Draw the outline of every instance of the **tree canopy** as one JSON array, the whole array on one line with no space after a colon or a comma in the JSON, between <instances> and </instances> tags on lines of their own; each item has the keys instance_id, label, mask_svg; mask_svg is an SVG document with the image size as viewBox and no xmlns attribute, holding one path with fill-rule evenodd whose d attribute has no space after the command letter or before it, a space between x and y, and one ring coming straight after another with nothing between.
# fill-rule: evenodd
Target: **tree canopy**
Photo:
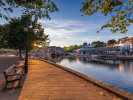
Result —
<instances>
[{"instance_id":1,"label":"tree canopy","mask_svg":"<svg viewBox=\"0 0 133 100\"><path fill-rule=\"evenodd\" d=\"M23 30L25 24L30 23L32 24L32 28L30 30L29 28L28 37L28 45L29 49L33 49L34 45L32 44L36 42L38 44L36 45L41 45L43 47L48 45L49 43L49 35L44 34L44 30L41 25L37 23L37 18L33 21L32 22L32 17L29 15L22 15L21 17L17 18L12 18L9 22L8 24L0 25L0 28L3 30L0 30L0 38L1 38L0 40L2 45L0 46L3 47L4 47L12 49L19 49L20 51L25 49L25 45L24 41L26 37L26 33L24 32L24 28Z\"/></svg>"},{"instance_id":2,"label":"tree canopy","mask_svg":"<svg viewBox=\"0 0 133 100\"><path fill-rule=\"evenodd\" d=\"M112 28L109 30L113 33L118 32L116 31L120 31L120 32L125 34L127 30L127 27L131 25L133 22L133 0L86 0L81 4L83 4L83 8L81 10L85 15L89 15L90 16L98 12L99 12L105 16L107 16L109 14L111 15L111 19L104 25L101 28L102 31L104 28L108 28L108 27ZM98 30L97 32L99 32Z\"/></svg>"},{"instance_id":3,"label":"tree canopy","mask_svg":"<svg viewBox=\"0 0 133 100\"><path fill-rule=\"evenodd\" d=\"M95 41L91 43L95 46L93 47L105 47L106 45L106 43L99 41Z\"/></svg>"},{"instance_id":4,"label":"tree canopy","mask_svg":"<svg viewBox=\"0 0 133 100\"><path fill-rule=\"evenodd\" d=\"M84 41L83 46L87 46L87 42L85 42Z\"/></svg>"},{"instance_id":5,"label":"tree canopy","mask_svg":"<svg viewBox=\"0 0 133 100\"><path fill-rule=\"evenodd\" d=\"M80 46L75 45L71 45L71 46L66 47L62 47L68 52L71 52L75 49L79 48Z\"/></svg>"},{"instance_id":6,"label":"tree canopy","mask_svg":"<svg viewBox=\"0 0 133 100\"><path fill-rule=\"evenodd\" d=\"M33 15L39 18L44 17L51 19L50 18L49 13L52 12L58 11L58 9L56 5L50 0L0 0L0 9L1 7L0 14L0 18L3 18L8 19L9 17L9 12L13 12L14 8L20 8L23 14L28 14ZM3 9L5 12L2 12L2 8ZM6 14L4 13L6 12Z\"/></svg>"},{"instance_id":7,"label":"tree canopy","mask_svg":"<svg viewBox=\"0 0 133 100\"><path fill-rule=\"evenodd\" d=\"M116 40L114 39L109 40L107 41L107 45L109 46L112 45L110 46L114 45L115 42L116 44Z\"/></svg>"}]
</instances>

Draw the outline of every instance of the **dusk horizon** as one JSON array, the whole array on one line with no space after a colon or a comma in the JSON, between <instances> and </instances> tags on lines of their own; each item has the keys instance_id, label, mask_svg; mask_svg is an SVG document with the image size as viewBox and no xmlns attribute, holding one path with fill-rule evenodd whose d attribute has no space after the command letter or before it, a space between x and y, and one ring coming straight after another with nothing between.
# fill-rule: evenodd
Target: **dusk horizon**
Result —
<instances>
[{"instance_id":1,"label":"dusk horizon","mask_svg":"<svg viewBox=\"0 0 133 100\"><path fill-rule=\"evenodd\" d=\"M111 16L110 14L106 16L102 15L100 12L95 14L91 16L84 15L80 10L82 7L82 0L63 0L61 1L57 0L53 2L57 5L58 9L59 7L59 12L55 12L50 14L51 20L44 18L39 19L38 22L41 23L44 29L44 33L49 35L49 37L51 41L49 45L50 46L59 46L61 47L73 45L79 45L85 43L83 42L91 43L95 41L101 41L106 42L111 39L115 39L116 41L121 38L126 37L132 37L133 35L132 30L133 32L133 26L132 24L129 28L128 26L128 30L126 34L123 34L119 32L112 34L109 28L104 29L99 32L101 33L96 33L102 26L103 25L109 20ZM14 13L9 15L12 17L16 17L14 16L20 17L21 13L19 9L15 9ZM3 19L2 18L1 24L3 24L7 22ZM84 16L81 16L82 15Z\"/></svg>"}]
</instances>

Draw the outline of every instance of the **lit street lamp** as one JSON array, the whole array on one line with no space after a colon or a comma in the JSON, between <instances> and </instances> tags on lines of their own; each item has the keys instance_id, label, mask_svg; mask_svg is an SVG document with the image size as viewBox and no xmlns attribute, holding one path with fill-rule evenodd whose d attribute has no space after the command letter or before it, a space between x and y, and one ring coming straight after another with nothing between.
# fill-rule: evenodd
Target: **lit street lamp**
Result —
<instances>
[{"instance_id":1,"label":"lit street lamp","mask_svg":"<svg viewBox=\"0 0 133 100\"><path fill-rule=\"evenodd\" d=\"M34 44L35 48L34 52L35 52L37 58L37 44L36 43Z\"/></svg>"},{"instance_id":2,"label":"lit street lamp","mask_svg":"<svg viewBox=\"0 0 133 100\"><path fill-rule=\"evenodd\" d=\"M29 26L27 25L24 26L24 31L26 32L25 45L25 53L26 51L25 56L25 73L28 73L28 34Z\"/></svg>"}]
</instances>

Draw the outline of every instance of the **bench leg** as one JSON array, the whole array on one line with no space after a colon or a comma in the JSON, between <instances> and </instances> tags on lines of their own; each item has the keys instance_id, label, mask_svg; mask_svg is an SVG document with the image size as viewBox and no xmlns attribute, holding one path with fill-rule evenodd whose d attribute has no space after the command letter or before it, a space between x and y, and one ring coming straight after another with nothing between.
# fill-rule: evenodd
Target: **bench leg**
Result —
<instances>
[{"instance_id":1,"label":"bench leg","mask_svg":"<svg viewBox=\"0 0 133 100\"><path fill-rule=\"evenodd\" d=\"M19 79L18 86L19 88L20 86L20 81Z\"/></svg>"},{"instance_id":2,"label":"bench leg","mask_svg":"<svg viewBox=\"0 0 133 100\"><path fill-rule=\"evenodd\" d=\"M22 75L26 74L25 73L24 69L23 68Z\"/></svg>"},{"instance_id":3,"label":"bench leg","mask_svg":"<svg viewBox=\"0 0 133 100\"><path fill-rule=\"evenodd\" d=\"M6 81L6 84L4 88L3 87L3 92L6 88L8 83Z\"/></svg>"}]
</instances>

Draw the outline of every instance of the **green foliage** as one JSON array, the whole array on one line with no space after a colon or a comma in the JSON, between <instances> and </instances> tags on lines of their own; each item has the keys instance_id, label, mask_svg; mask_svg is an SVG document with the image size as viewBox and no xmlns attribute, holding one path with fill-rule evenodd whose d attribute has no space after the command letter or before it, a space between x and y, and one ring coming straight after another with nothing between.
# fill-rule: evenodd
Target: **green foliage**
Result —
<instances>
[{"instance_id":1,"label":"green foliage","mask_svg":"<svg viewBox=\"0 0 133 100\"><path fill-rule=\"evenodd\" d=\"M22 9L23 14L28 14L33 15L39 18L44 17L49 18L50 20L49 13L52 12L58 11L58 9L56 5L50 0L0 0L0 8L4 10L6 13L6 15L3 11L3 14L0 9L0 19L1 17L6 19L7 21L8 19L10 16L9 17L9 12L13 12L14 8L18 8Z\"/></svg>"},{"instance_id":2,"label":"green foliage","mask_svg":"<svg viewBox=\"0 0 133 100\"><path fill-rule=\"evenodd\" d=\"M91 45L94 45L94 47L105 47L106 45L106 43L100 41L96 41L91 43L93 44Z\"/></svg>"},{"instance_id":3,"label":"green foliage","mask_svg":"<svg viewBox=\"0 0 133 100\"><path fill-rule=\"evenodd\" d=\"M99 12L105 16L108 16L106 15L111 14L111 18L106 24L101 27L101 30L105 29L103 28L108 28L108 27L112 28L109 30L113 33L117 32L118 31L119 31L124 34L126 33L127 29L127 27L131 25L133 22L133 15L132 17L133 11L133 0L85 0L86 2L81 3L83 4L83 8L81 10L85 15L89 15L90 16L98 12ZM98 33L100 32L98 31L97 31Z\"/></svg>"},{"instance_id":4,"label":"green foliage","mask_svg":"<svg viewBox=\"0 0 133 100\"><path fill-rule=\"evenodd\" d=\"M107 43L107 45L114 45L116 42L116 40L114 39L110 40L108 40Z\"/></svg>"},{"instance_id":5,"label":"green foliage","mask_svg":"<svg viewBox=\"0 0 133 100\"><path fill-rule=\"evenodd\" d=\"M2 40L2 44L5 44L5 47L11 48L14 49L24 50L25 49L25 45L24 40L26 36L26 34L23 29L25 24L30 23L31 23L33 27L30 30L29 28L28 35L28 44L29 50L33 48L33 43L35 42L40 43L37 45L42 45L42 46L46 45L45 46L49 44L49 43L48 39L49 41L48 35L46 35L44 34L44 30L41 25L37 23L37 19L36 18L33 22L32 19L32 17L28 15L22 15L21 18L12 18L10 22L9 20L9 23L2 26L0 26L4 29L2 30L0 30L0 36L3 41ZM3 47L4 45L0 46Z\"/></svg>"},{"instance_id":6,"label":"green foliage","mask_svg":"<svg viewBox=\"0 0 133 100\"><path fill-rule=\"evenodd\" d=\"M73 50L78 48L79 47L81 46L73 45L72 46L64 47L64 49L68 52L72 52Z\"/></svg>"},{"instance_id":7,"label":"green foliage","mask_svg":"<svg viewBox=\"0 0 133 100\"><path fill-rule=\"evenodd\" d=\"M85 42L84 41L83 46L87 46L87 42Z\"/></svg>"},{"instance_id":8,"label":"green foliage","mask_svg":"<svg viewBox=\"0 0 133 100\"><path fill-rule=\"evenodd\" d=\"M3 34L5 29L4 26L0 25L0 48L6 48L6 42L4 38L4 34Z\"/></svg>"},{"instance_id":9,"label":"green foliage","mask_svg":"<svg viewBox=\"0 0 133 100\"><path fill-rule=\"evenodd\" d=\"M34 32L30 32L35 34L35 36L33 36L32 40L33 38L33 40L32 44L36 44L37 46L37 48L45 48L49 45L50 41L49 42L50 38L49 40L49 35L44 34L44 28L41 27L43 26L39 23L38 25L37 19L38 20L36 17L33 23L33 29L32 27L33 31ZM33 49L35 46L32 45ZM33 35L33 34L32 33L32 35Z\"/></svg>"}]
</instances>

